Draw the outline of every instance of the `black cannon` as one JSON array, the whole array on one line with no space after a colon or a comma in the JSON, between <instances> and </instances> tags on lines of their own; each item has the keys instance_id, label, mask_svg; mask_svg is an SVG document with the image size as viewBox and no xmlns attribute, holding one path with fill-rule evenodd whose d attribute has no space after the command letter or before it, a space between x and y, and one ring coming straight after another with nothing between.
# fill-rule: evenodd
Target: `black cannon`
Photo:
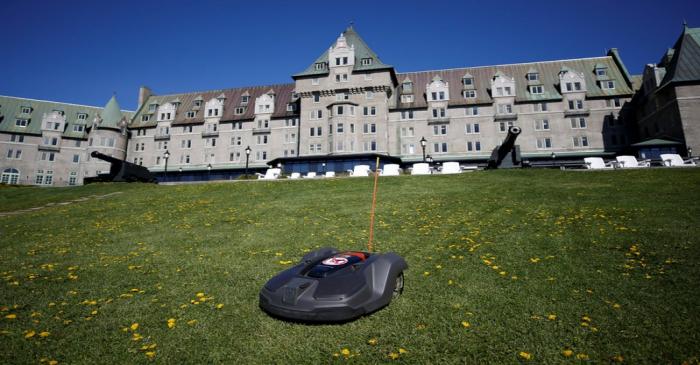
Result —
<instances>
[{"instance_id":1,"label":"black cannon","mask_svg":"<svg viewBox=\"0 0 700 365\"><path fill-rule=\"evenodd\" d=\"M508 133L502 144L494 149L488 161L487 169L522 167L522 161L519 146L515 145L515 142L518 136L521 132L520 128L516 126L511 126L508 131Z\"/></svg>"},{"instance_id":2,"label":"black cannon","mask_svg":"<svg viewBox=\"0 0 700 365\"><path fill-rule=\"evenodd\" d=\"M84 183L86 184L94 182L144 182L153 183L158 181L153 174L145 167L138 165L106 155L96 151L94 151L90 154L93 158L97 158L111 163L110 169L109 173L98 174L98 176L85 178Z\"/></svg>"}]
</instances>

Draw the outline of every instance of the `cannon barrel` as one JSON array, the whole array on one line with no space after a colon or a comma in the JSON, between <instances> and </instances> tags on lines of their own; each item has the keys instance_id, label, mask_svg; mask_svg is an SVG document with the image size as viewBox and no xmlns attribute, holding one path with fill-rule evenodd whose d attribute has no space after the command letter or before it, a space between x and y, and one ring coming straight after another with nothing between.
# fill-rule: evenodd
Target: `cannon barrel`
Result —
<instances>
[{"instance_id":1,"label":"cannon barrel","mask_svg":"<svg viewBox=\"0 0 700 365\"><path fill-rule=\"evenodd\" d=\"M107 162L121 164L123 161L108 155L103 154L97 151L94 151L90 154L93 158L97 158Z\"/></svg>"},{"instance_id":2,"label":"cannon barrel","mask_svg":"<svg viewBox=\"0 0 700 365\"><path fill-rule=\"evenodd\" d=\"M99 181L130 182L134 181L147 182L156 182L156 179L147 168L110 156L101 153L97 151L94 151L89 154L94 158L97 158L110 163L110 172L107 174L101 174L95 177L88 178L84 179L86 183Z\"/></svg>"},{"instance_id":3,"label":"cannon barrel","mask_svg":"<svg viewBox=\"0 0 700 365\"><path fill-rule=\"evenodd\" d=\"M521 132L520 128L516 126L512 126L508 129L508 133L502 144L494 149L490 158L488 164L487 168L492 169L498 168L506 157L514 152L515 142L518 136ZM513 156L514 160L518 156Z\"/></svg>"}]
</instances>

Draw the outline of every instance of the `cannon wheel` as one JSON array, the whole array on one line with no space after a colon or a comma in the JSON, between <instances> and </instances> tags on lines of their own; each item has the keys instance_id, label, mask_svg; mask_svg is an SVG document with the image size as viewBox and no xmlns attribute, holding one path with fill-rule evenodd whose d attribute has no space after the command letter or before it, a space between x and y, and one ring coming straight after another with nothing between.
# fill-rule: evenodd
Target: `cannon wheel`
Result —
<instances>
[{"instance_id":1,"label":"cannon wheel","mask_svg":"<svg viewBox=\"0 0 700 365\"><path fill-rule=\"evenodd\" d=\"M394 299L398 297L402 294L404 287L404 276L403 272L402 272L397 275L395 279L395 283L392 295L392 299Z\"/></svg>"}]
</instances>

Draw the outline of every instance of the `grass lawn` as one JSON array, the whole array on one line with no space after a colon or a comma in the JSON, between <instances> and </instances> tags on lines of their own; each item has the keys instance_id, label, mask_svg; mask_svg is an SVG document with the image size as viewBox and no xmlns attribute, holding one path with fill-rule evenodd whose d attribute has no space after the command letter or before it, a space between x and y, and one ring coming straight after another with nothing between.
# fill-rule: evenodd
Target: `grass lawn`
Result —
<instances>
[{"instance_id":1,"label":"grass lawn","mask_svg":"<svg viewBox=\"0 0 700 365\"><path fill-rule=\"evenodd\" d=\"M333 246L343 249L364 249L367 240L372 178L301 181L246 182L172 186L103 184L68 189L0 188L0 212L117 191L122 194L0 218L0 315L1 363L199 363L327 363L331 362L500 363L624 362L633 364L698 363L700 352L700 169L654 169L633 171L569 172L535 170L479 172L459 175L380 178L375 244L377 251L396 251L409 262L404 295L377 313L343 325L300 325L272 319L258 308L258 293L265 281L316 247Z\"/></svg>"}]
</instances>

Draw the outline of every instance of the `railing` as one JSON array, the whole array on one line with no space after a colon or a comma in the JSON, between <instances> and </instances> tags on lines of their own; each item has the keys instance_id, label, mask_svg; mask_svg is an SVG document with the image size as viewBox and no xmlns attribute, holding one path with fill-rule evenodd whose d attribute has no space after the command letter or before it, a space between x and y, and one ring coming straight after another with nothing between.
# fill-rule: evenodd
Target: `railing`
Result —
<instances>
[{"instance_id":1,"label":"railing","mask_svg":"<svg viewBox=\"0 0 700 365\"><path fill-rule=\"evenodd\" d=\"M219 136L219 132L218 131L210 130L208 131L202 131L202 137L215 137Z\"/></svg>"},{"instance_id":2,"label":"railing","mask_svg":"<svg viewBox=\"0 0 700 365\"><path fill-rule=\"evenodd\" d=\"M169 140L170 138L170 134L158 134L154 135L154 141L165 140Z\"/></svg>"},{"instance_id":3,"label":"railing","mask_svg":"<svg viewBox=\"0 0 700 365\"><path fill-rule=\"evenodd\" d=\"M51 151L60 152L60 146L56 145L40 144L38 147L39 150Z\"/></svg>"},{"instance_id":4,"label":"railing","mask_svg":"<svg viewBox=\"0 0 700 365\"><path fill-rule=\"evenodd\" d=\"M513 120L518 119L518 114L516 113L498 113L494 116L494 120L498 121L501 120Z\"/></svg>"},{"instance_id":5,"label":"railing","mask_svg":"<svg viewBox=\"0 0 700 365\"><path fill-rule=\"evenodd\" d=\"M255 134L261 134L270 133L271 131L272 130L268 127L264 128L253 128L252 133Z\"/></svg>"},{"instance_id":6,"label":"railing","mask_svg":"<svg viewBox=\"0 0 700 365\"><path fill-rule=\"evenodd\" d=\"M450 122L450 117L429 117L428 120L428 124L446 124Z\"/></svg>"},{"instance_id":7,"label":"railing","mask_svg":"<svg viewBox=\"0 0 700 365\"><path fill-rule=\"evenodd\" d=\"M573 109L565 110L564 112L564 116L566 117L584 115L589 115L589 113L590 113L588 108L584 108L582 109Z\"/></svg>"}]
</instances>

